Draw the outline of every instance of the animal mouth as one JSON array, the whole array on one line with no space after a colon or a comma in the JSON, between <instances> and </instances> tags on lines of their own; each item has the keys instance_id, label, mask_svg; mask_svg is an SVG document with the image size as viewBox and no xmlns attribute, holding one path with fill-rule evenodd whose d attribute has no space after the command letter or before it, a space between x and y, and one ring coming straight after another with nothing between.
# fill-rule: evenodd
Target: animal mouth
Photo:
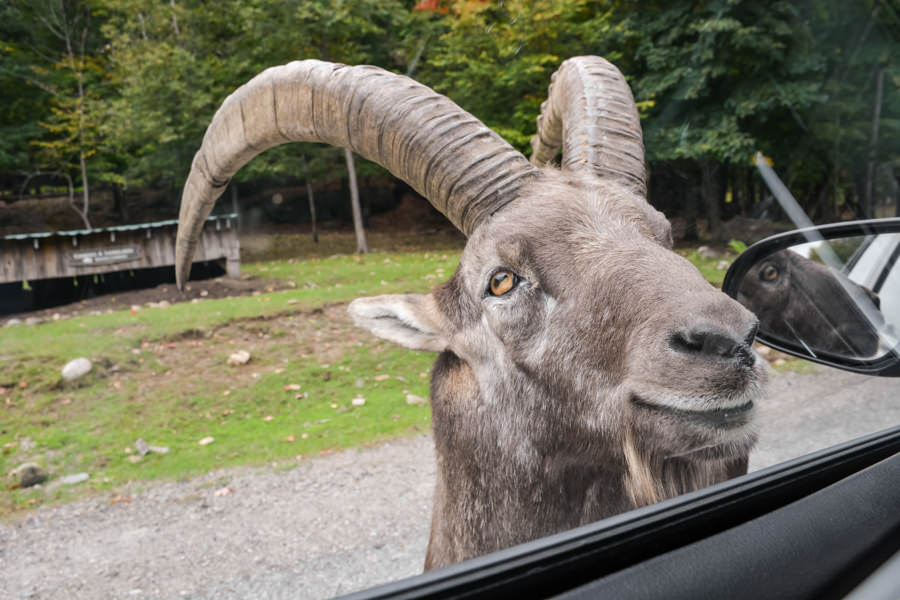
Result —
<instances>
[{"instance_id":1,"label":"animal mouth","mask_svg":"<svg viewBox=\"0 0 900 600\"><path fill-rule=\"evenodd\" d=\"M713 428L724 429L741 427L750 423L754 404L752 400L738 406L732 406L720 409L702 410L695 411L682 409L661 405L647 400L636 395L632 395L631 403L639 408L650 412L675 418L687 422Z\"/></svg>"}]
</instances>

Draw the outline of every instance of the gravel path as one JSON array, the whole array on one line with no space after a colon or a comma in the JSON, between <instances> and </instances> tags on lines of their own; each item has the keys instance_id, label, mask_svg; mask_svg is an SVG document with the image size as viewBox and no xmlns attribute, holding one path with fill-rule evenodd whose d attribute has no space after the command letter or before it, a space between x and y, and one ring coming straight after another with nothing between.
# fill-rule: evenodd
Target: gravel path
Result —
<instances>
[{"instance_id":1,"label":"gravel path","mask_svg":"<svg viewBox=\"0 0 900 600\"><path fill-rule=\"evenodd\" d=\"M366 449L354 450L301 462L293 469L274 468L240 469L212 473L186 482L156 484L145 491L130 490L131 502L114 504L100 498L32 512L0 526L0 595L4 598L183 598L206 599L255 598L326 598L420 572L427 540L434 467L432 438L421 435ZM864 377L824 368L817 375L775 375L768 400L760 403L761 439L750 465L755 469L900 423L897 379Z\"/></svg>"},{"instance_id":2,"label":"gravel path","mask_svg":"<svg viewBox=\"0 0 900 600\"><path fill-rule=\"evenodd\" d=\"M290 470L263 468L214 472L188 482L157 484L143 492L132 491L130 502L111 505L108 499L89 500L37 511L12 524L0 524L0 598L128 598L326 598L421 572L427 540L434 471L433 445L430 436L419 435L368 449L352 450L307 461Z\"/></svg>"}]
</instances>

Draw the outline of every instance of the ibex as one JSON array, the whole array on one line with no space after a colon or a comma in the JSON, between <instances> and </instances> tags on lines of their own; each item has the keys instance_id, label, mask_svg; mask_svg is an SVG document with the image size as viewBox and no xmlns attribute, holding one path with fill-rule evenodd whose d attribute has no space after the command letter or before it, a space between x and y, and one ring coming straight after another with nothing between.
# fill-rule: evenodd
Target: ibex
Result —
<instances>
[{"instance_id":1,"label":"ibex","mask_svg":"<svg viewBox=\"0 0 900 600\"><path fill-rule=\"evenodd\" d=\"M857 303L864 299L870 301L873 315L879 317L880 300L877 294L865 287L855 283L844 274L787 249L770 255L749 270L742 282L737 298L766 324L765 332L793 344L799 344L813 352L824 352L844 356L868 358L875 356L879 348L879 329L884 327L883 317L871 323ZM856 299L851 293L855 289Z\"/></svg>"},{"instance_id":2,"label":"ibex","mask_svg":"<svg viewBox=\"0 0 900 600\"><path fill-rule=\"evenodd\" d=\"M228 97L216 114L195 157L184 191L176 249L178 285L187 281L192 255L204 220L235 171L263 150L290 141L324 142L349 149L384 166L425 197L468 237L457 272L430 294L391 295L355 300L348 308L355 322L376 335L410 348L439 352L430 381L437 477L426 569L439 567L592 521L744 473L755 436L752 417L765 372L751 348L757 321L749 311L712 287L687 260L673 252L669 222L647 202L642 133L632 95L619 70L600 57L567 59L555 75L539 121L530 161L451 100L412 80L371 66L348 66L308 60L267 69ZM562 145L562 168L546 166Z\"/></svg>"}]
</instances>

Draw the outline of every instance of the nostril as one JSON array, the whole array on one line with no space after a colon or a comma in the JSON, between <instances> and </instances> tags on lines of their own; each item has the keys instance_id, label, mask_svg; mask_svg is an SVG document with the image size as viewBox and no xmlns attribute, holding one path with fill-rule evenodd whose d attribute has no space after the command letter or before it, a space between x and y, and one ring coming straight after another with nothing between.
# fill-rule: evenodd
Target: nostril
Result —
<instances>
[{"instance_id":1,"label":"nostril","mask_svg":"<svg viewBox=\"0 0 900 600\"><path fill-rule=\"evenodd\" d=\"M690 332L678 331L670 336L670 346L673 350L684 353L698 353L702 351L703 345L703 341L692 336Z\"/></svg>"},{"instance_id":2,"label":"nostril","mask_svg":"<svg viewBox=\"0 0 900 600\"><path fill-rule=\"evenodd\" d=\"M736 339L723 331L717 329L697 327L688 331L678 331L671 335L669 342L671 348L677 352L710 357L725 357L730 358L739 354L741 349L746 348L746 344Z\"/></svg>"}]
</instances>

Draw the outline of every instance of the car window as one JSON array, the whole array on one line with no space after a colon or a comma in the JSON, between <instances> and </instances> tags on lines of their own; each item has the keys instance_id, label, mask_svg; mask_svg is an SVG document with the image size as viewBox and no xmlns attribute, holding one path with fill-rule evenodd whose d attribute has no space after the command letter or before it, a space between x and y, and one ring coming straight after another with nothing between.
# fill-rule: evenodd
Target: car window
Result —
<instances>
[{"instance_id":1,"label":"car window","mask_svg":"<svg viewBox=\"0 0 900 600\"><path fill-rule=\"evenodd\" d=\"M594 0L390 0L220 3L42 0L0 4L0 408L0 463L8 484L0 499L3 578L18 597L172 597L335 596L590 523L897 425L896 382L810 363L752 341L756 317L717 291L736 256L761 238L808 225L900 215L900 13L891 2L837 0L619 3ZM900 320L899 233L797 245L782 260L828 266L867 295L882 322L869 341L845 314L827 318L837 335L813 351L860 358L893 352ZM810 341L803 313L783 333L784 339ZM840 290L808 298L819 314L834 306ZM178 290L176 262L192 270ZM288 93L271 91L293 77Z\"/></svg>"}]
</instances>

